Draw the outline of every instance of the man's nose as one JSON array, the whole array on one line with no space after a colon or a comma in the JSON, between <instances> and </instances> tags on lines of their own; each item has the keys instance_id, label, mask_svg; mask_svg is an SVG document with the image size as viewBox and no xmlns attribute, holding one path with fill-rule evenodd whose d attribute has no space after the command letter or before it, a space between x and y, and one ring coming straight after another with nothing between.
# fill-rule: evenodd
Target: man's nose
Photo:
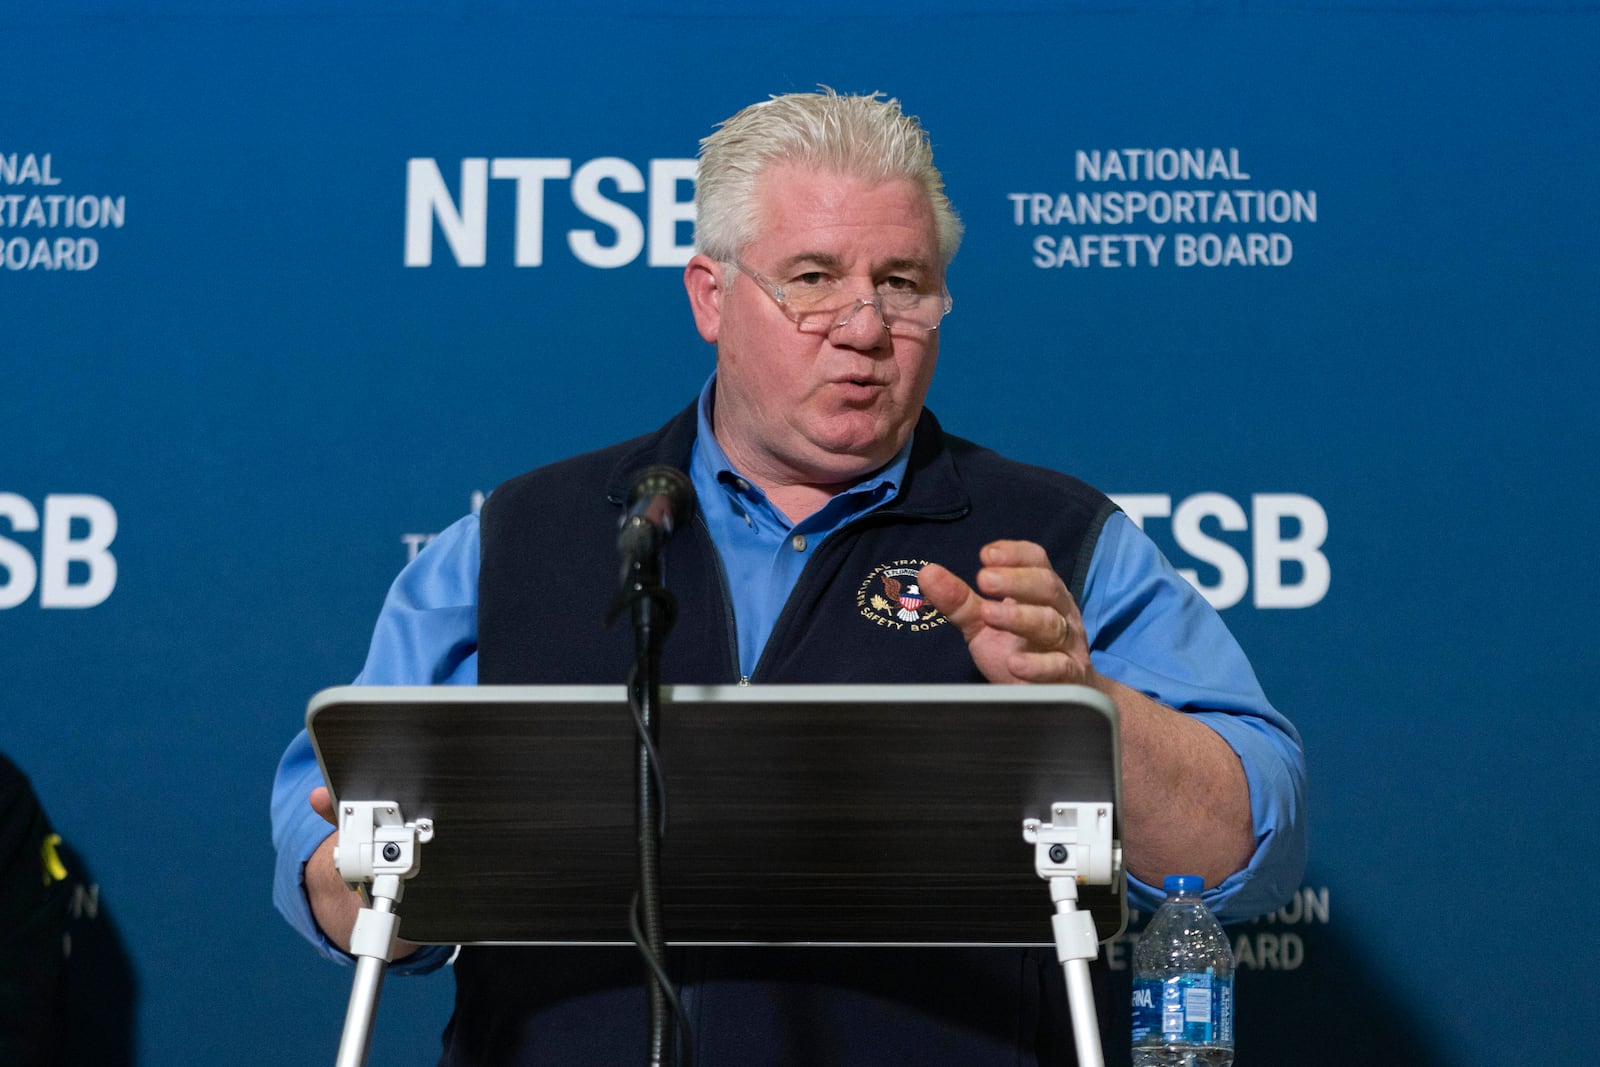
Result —
<instances>
[{"instance_id":1,"label":"man's nose","mask_svg":"<svg viewBox=\"0 0 1600 1067\"><path fill-rule=\"evenodd\" d=\"M888 331L883 317L880 299L870 300L859 299L843 314L837 317L830 332L836 338L856 344L871 346L876 345ZM863 308L871 308L871 314L863 314Z\"/></svg>"}]
</instances>

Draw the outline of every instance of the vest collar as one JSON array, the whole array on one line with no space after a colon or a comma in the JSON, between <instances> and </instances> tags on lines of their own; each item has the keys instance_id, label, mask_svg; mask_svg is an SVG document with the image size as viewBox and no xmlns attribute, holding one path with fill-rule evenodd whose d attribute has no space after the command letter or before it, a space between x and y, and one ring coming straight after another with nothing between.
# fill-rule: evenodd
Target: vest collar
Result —
<instances>
[{"instance_id":1,"label":"vest collar","mask_svg":"<svg viewBox=\"0 0 1600 1067\"><path fill-rule=\"evenodd\" d=\"M918 421L905 481L896 497L878 512L934 519L955 519L969 512L971 503L938 421L925 407ZM615 506L623 506L639 474L652 465L665 464L687 472L697 425L696 405L692 403L659 430L635 440L625 447L607 482L607 497Z\"/></svg>"}]
</instances>

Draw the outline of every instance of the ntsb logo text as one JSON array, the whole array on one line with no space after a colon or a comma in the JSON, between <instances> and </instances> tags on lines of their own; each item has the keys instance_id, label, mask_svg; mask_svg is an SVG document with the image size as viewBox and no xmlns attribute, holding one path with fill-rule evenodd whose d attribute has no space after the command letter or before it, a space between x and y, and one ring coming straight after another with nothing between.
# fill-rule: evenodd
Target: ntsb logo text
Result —
<instances>
[{"instance_id":1,"label":"ntsb logo text","mask_svg":"<svg viewBox=\"0 0 1600 1067\"><path fill-rule=\"evenodd\" d=\"M109 550L117 532L117 514L112 505L99 496L80 494L52 494L45 497L42 509L18 494L0 491L0 610L14 608L26 602L37 589L41 608L91 608L104 602L113 592L117 579L117 561ZM15 536L38 533L37 548L30 547L34 538L19 539Z\"/></svg>"},{"instance_id":2,"label":"ntsb logo text","mask_svg":"<svg viewBox=\"0 0 1600 1067\"><path fill-rule=\"evenodd\" d=\"M433 265L436 226L457 266L480 267L487 263L491 216L491 181L515 191L510 212L493 217L494 233L511 237L515 267L540 267L545 261L550 246L560 239L546 237L547 208L557 196L566 199L589 224L568 228L561 243L579 262L594 268L617 268L631 263L644 253L650 266L682 267L691 259L696 161L691 158L650 159L644 168L619 157L602 157L579 162L569 158L462 158L454 195L436 159L412 158L407 163L404 265L424 268Z\"/></svg>"}]
</instances>

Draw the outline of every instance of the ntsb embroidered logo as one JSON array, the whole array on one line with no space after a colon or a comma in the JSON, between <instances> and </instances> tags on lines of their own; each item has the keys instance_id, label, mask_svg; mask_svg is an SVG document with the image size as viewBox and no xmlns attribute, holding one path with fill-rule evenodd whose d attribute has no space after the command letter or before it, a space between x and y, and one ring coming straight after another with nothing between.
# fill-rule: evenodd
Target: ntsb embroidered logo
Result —
<instances>
[{"instance_id":1,"label":"ntsb embroidered logo","mask_svg":"<svg viewBox=\"0 0 1600 1067\"><path fill-rule=\"evenodd\" d=\"M918 573L928 560L897 560L874 568L860 586L856 596L856 605L861 616L876 625L891 629L918 632L931 630L944 625L950 620L937 609L926 603L917 584Z\"/></svg>"}]
</instances>

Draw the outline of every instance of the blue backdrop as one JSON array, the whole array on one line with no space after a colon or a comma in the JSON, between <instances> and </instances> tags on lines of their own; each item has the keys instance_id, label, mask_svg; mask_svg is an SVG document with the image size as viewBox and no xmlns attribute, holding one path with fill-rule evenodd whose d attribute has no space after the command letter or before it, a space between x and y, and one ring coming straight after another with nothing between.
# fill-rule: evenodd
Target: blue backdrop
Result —
<instances>
[{"instance_id":1,"label":"blue backdrop","mask_svg":"<svg viewBox=\"0 0 1600 1067\"><path fill-rule=\"evenodd\" d=\"M350 974L317 959L271 911L267 784L312 692L355 675L385 587L415 548L501 480L528 467L658 425L699 388L713 357L693 332L679 277L692 231L687 163L712 124L763 94L828 86L896 95L927 124L968 235L949 280L955 299L930 404L947 426L1019 458L1074 472L1118 496L1224 611L1274 699L1304 731L1312 777L1312 862L1303 894L1280 914L1238 928L1240 1063L1580 1063L1592 1045L1577 1016L1598 990L1579 963L1594 935L1572 934L1597 842L1586 776L1596 761L1596 597L1595 391L1600 5L1569 3L939 3L883 16L828 2L792 16L633 0L600 17L499 2L4 0L0 81L0 747L30 773L57 827L84 858L133 974L101 995L134 1001L138 1063L332 1060ZM451 984L438 977L387 984L376 1058L431 1063Z\"/></svg>"}]
</instances>

